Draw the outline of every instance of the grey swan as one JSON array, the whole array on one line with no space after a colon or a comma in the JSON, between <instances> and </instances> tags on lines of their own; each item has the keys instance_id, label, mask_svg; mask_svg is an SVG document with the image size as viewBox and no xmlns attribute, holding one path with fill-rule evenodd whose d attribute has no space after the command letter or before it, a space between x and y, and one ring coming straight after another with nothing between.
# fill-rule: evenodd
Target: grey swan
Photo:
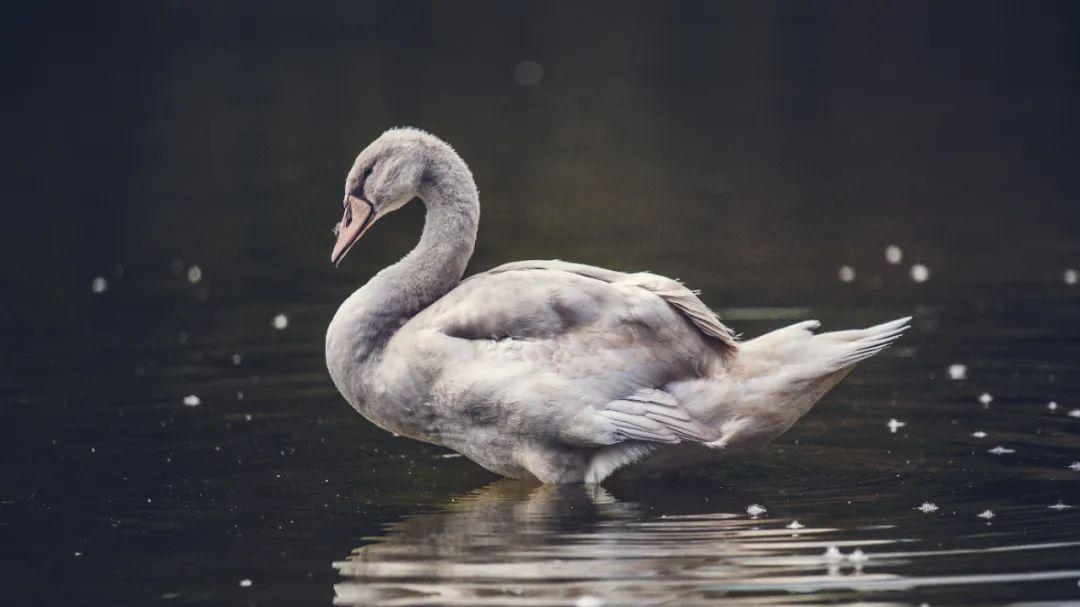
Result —
<instances>
[{"instance_id":1,"label":"grey swan","mask_svg":"<svg viewBox=\"0 0 1080 607\"><path fill-rule=\"evenodd\" d=\"M378 219L417 198L427 206L420 242L402 260L382 270L346 299L331 320L326 337L326 361L333 383L352 407L379 427L396 434L450 448L492 472L512 478L536 479L546 484L600 483L612 475L644 475L706 464L727 454L759 449L788 429L859 362L882 351L908 327L910 316L865 329L813 334L819 323L810 319L743 342L690 290L677 280L646 272L627 273L559 260L513 262L461 280L476 240L480 208L477 188L469 167L447 143L419 129L399 128L386 131L358 155L345 181L344 211L330 259L336 265Z\"/></svg>"}]
</instances>

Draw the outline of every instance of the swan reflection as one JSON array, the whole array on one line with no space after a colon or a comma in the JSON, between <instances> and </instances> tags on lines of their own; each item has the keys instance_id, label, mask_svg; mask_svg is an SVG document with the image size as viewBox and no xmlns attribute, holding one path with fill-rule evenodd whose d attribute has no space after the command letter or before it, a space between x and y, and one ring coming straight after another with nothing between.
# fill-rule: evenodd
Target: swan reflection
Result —
<instances>
[{"instance_id":1,"label":"swan reflection","mask_svg":"<svg viewBox=\"0 0 1080 607\"><path fill-rule=\"evenodd\" d=\"M828 561L824 556L826 546L854 547L893 542L888 539L825 542L816 538L837 530L805 528L794 531L785 527L789 520L753 520L726 504L719 508L732 513L660 515L680 508L651 509L646 505L616 500L603 488L580 486L539 486L518 481L500 481L453 499L439 512L412 516L388 526L385 534L334 565L344 579L335 586L334 605L530 605L681 604L704 602L723 596L738 603L738 595L753 604L805 604L806 595L785 593L850 588L850 582L885 582L894 576L866 573Z\"/></svg>"}]
</instances>

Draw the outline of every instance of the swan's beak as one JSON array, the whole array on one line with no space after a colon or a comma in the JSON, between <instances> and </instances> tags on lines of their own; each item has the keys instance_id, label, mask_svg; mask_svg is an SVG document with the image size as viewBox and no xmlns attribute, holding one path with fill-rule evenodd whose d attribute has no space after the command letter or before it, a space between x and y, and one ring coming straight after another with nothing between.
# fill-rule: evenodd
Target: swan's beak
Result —
<instances>
[{"instance_id":1,"label":"swan's beak","mask_svg":"<svg viewBox=\"0 0 1080 607\"><path fill-rule=\"evenodd\" d=\"M351 248L375 221L376 217L374 207L370 202L348 194L344 201L344 211L343 218L336 228L337 239L331 254L331 262L337 266Z\"/></svg>"}]
</instances>

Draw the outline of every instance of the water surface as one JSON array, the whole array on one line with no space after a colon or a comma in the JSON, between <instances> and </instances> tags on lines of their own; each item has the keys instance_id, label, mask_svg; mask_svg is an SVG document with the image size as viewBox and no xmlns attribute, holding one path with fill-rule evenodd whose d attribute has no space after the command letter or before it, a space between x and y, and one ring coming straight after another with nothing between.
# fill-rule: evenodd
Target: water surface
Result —
<instances>
[{"instance_id":1,"label":"water surface","mask_svg":"<svg viewBox=\"0 0 1080 607\"><path fill-rule=\"evenodd\" d=\"M46 3L19 15L11 108L18 151L0 233L0 357L2 588L5 603L25 605L308 605L891 604L920 605L1057 604L1080 601L1080 429L1080 291L1064 282L1065 269L1080 267L1080 190L1074 9L1048 3L1028 12L959 5L806 9L798 5L619 5L618 10L395 3L270 9L115 6L104 12ZM829 329L865 326L912 313L914 326L897 346L863 365L791 430L762 453L675 477L594 488L554 488L502 481L442 449L391 436L364 421L334 392L323 363L323 332L338 303L375 271L401 257L418 235L422 208L409 208L379 223L337 271L327 263L343 177L355 154L385 127L420 125L451 141L473 167L484 203L478 249L469 273L521 258L560 258L628 270L648 269L683 279L746 337L812 317ZM515 82L513 67L529 59L544 66L535 86ZM902 247L903 261L892 266L883 253L890 243ZM930 269L926 283L911 280L916 262ZM966 379L949 377L955 364L966 365Z\"/></svg>"}]
</instances>

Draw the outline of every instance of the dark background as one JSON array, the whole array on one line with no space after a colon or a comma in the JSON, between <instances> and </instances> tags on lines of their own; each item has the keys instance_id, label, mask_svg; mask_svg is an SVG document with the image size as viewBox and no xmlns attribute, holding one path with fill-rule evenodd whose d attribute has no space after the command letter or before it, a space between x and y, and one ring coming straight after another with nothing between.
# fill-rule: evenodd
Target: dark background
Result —
<instances>
[{"instance_id":1,"label":"dark background","mask_svg":"<svg viewBox=\"0 0 1080 607\"><path fill-rule=\"evenodd\" d=\"M519 259L561 258L624 270L647 269L682 279L746 336L815 316L829 328L863 326L913 313L917 321L900 346L865 365L763 456L713 470L700 485L615 493L642 505L618 525L666 513L742 512L748 502L841 531L898 522L897 537L974 550L969 560L950 557L884 571L904 575L1075 569L1074 545L1021 558L980 548L1080 538L1077 518L1048 520L1046 505L1077 494L1065 467L1077 458L1076 423L1063 414L1080 402L1080 299L1063 274L1080 264L1080 4L1071 2L619 2L39 2L4 8L4 129L0 270L0 580L11 604L326 604L339 577L328 565L379 534L405 517L440 508L493 479L462 459L442 460L439 449L390 437L359 418L338 396L326 376L321 343L329 318L348 293L408 250L418 235L423 209L418 204L380 222L337 270L328 261L346 170L363 147L391 125L421 126L455 145L477 177L483 205L478 248L469 273ZM1075 598L1075 580L1024 586L963 585L925 595L915 583L900 598L917 605ZM611 525L584 515L554 531L599 533ZM543 66L540 82L523 86L512 73L523 60ZM970 382L948 382L943 371L955 361L969 365ZM926 498L942 504L941 521L911 509ZM972 514L986 508L1000 512L992 534ZM888 266L882 252L890 243L903 247L904 263ZM915 262L928 266L931 280L919 285L908 276ZM994 443L1018 448L1012 459L985 455ZM885 434L890 417L906 420L907 431ZM972 444L971 431L988 430L994 442ZM857 270L852 283L837 280L842 264ZM287 331L269 325L279 312L289 316ZM980 393L994 392L993 408L976 405ZM89 288L97 275L109 282L101 295ZM203 272L197 285L185 278L192 264ZM200 408L180 404L189 393L201 396ZM507 527L529 529L529 520L510 517Z\"/></svg>"}]
</instances>

